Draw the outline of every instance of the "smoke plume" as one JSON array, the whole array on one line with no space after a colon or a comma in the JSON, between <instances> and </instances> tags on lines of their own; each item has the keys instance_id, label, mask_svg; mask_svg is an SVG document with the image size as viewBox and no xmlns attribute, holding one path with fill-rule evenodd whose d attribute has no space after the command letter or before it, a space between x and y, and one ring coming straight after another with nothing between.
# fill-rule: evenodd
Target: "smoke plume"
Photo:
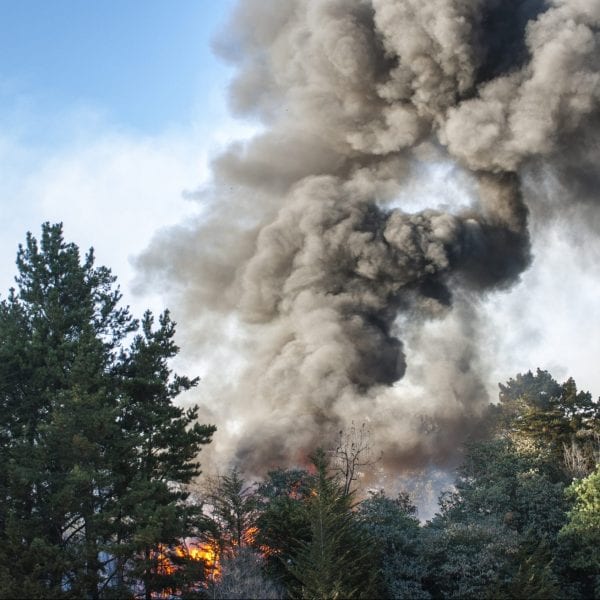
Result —
<instances>
[{"instance_id":1,"label":"smoke plume","mask_svg":"<svg viewBox=\"0 0 600 600\"><path fill-rule=\"evenodd\" d=\"M201 219L161 233L138 262L148 280L170 282L177 311L200 351L219 343L241 359L209 401L219 425L227 422L216 442L221 452L255 474L274 464L291 464L350 422L368 420L388 467L407 468L450 458L489 400L482 380L485 358L480 345L478 305L488 293L512 286L531 261L527 203L522 186L526 173L550 173L565 186L565 206L578 194L585 202L596 202L587 165L597 157L600 89L600 3L578 0L246 0L240 3L215 47L237 69L230 91L232 112L259 121L263 130L248 142L233 145L213 161L213 184L203 195L206 209ZM450 164L461 183L459 203L442 198L430 208L409 210L401 200L419 194L418 182L435 168ZM412 368L411 382L422 377L419 389L401 378ZM542 193L532 200L544 204Z\"/></svg>"}]
</instances>

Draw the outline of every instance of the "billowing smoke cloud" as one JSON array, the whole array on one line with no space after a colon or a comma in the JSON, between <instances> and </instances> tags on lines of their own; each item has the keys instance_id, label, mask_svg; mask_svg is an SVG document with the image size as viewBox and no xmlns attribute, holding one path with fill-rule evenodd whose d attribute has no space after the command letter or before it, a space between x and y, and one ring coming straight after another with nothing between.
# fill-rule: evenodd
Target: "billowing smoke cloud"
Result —
<instances>
[{"instance_id":1,"label":"billowing smoke cloud","mask_svg":"<svg viewBox=\"0 0 600 600\"><path fill-rule=\"evenodd\" d=\"M489 401L481 377L484 359L479 346L478 303L489 291L510 287L530 263L528 208L521 192L523 172L548 169L568 187L592 189L574 156L596 154L600 92L600 3L581 0L246 0L240 4L217 45L220 53L238 67L231 89L231 106L235 114L261 120L263 131L247 143L234 145L214 161L214 186L203 195L207 207L201 221L164 232L138 262L146 277L166 278L174 288L182 322L196 324L194 336L199 348L223 341L225 322L244 362L212 400L216 418L231 421L216 440L224 454L256 472L273 464L293 462L349 422L369 420L387 464L405 468L450 457ZM464 198L457 204L410 211L399 205L420 169L451 161L464 182ZM419 391L401 380L413 360L413 374L428 373Z\"/></svg>"}]
</instances>

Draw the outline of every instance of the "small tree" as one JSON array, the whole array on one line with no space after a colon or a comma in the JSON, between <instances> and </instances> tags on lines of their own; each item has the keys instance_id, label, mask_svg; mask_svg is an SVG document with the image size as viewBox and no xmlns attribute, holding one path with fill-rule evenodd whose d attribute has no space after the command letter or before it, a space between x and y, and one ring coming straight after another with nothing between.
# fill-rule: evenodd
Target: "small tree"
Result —
<instances>
[{"instance_id":1,"label":"small tree","mask_svg":"<svg viewBox=\"0 0 600 600\"><path fill-rule=\"evenodd\" d=\"M575 479L581 479L591 474L600 462L600 432L593 431L590 435L582 436L583 440L572 439L570 444L563 443L563 452L565 468L568 474Z\"/></svg>"},{"instance_id":2,"label":"small tree","mask_svg":"<svg viewBox=\"0 0 600 600\"><path fill-rule=\"evenodd\" d=\"M237 550L252 543L254 538L257 513L257 503L254 486L247 485L235 467L228 474L208 479L208 493L206 497L211 519L215 525L221 550L231 555Z\"/></svg>"},{"instance_id":3,"label":"small tree","mask_svg":"<svg viewBox=\"0 0 600 600\"><path fill-rule=\"evenodd\" d=\"M374 465L378 459L373 459L370 441L370 432L364 422L358 429L353 421L348 431L340 430L335 448L330 453L333 459L332 468L340 477L343 482L343 491L344 495L348 495L351 491L353 482L357 480L360 474L360 469L366 467Z\"/></svg>"},{"instance_id":4,"label":"small tree","mask_svg":"<svg viewBox=\"0 0 600 600\"><path fill-rule=\"evenodd\" d=\"M244 547L239 549L235 555L223 559L221 566L221 575L209 588L209 594L213 599L234 600L258 599L263 600L284 598L284 591L266 577L264 571L264 560L258 551L248 547Z\"/></svg>"},{"instance_id":5,"label":"small tree","mask_svg":"<svg viewBox=\"0 0 600 600\"><path fill-rule=\"evenodd\" d=\"M328 463L325 453L320 449L311 457L316 470L315 487L305 505L311 536L309 541L301 543L299 550L293 558L288 568L297 581L294 593L300 597L313 599L322 598L331 599L373 596L375 575L371 543L358 526L352 511L352 496L345 493L344 485L335 477L328 474Z\"/></svg>"}]
</instances>

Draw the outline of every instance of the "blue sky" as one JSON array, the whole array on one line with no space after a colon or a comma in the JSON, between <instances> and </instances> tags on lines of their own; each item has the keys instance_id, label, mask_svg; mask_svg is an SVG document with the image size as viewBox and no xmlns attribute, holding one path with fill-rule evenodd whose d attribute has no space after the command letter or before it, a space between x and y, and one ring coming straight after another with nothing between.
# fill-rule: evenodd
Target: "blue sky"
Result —
<instances>
[{"instance_id":1,"label":"blue sky","mask_svg":"<svg viewBox=\"0 0 600 600\"><path fill-rule=\"evenodd\" d=\"M52 145L52 135L61 135L51 127L52 115L60 117L70 110L95 110L114 123L126 128L152 134L190 120L203 110L208 121L219 108L206 101L205 95L212 88L224 85L229 72L210 50L210 39L222 25L233 4L232 0L103 0L95 1L73 0L0 0L0 82L2 123L7 126L14 115L27 110L51 128L48 135L41 131L33 132Z\"/></svg>"},{"instance_id":2,"label":"blue sky","mask_svg":"<svg viewBox=\"0 0 600 600\"><path fill-rule=\"evenodd\" d=\"M183 192L199 188L210 177L209 162L229 141L251 135L253 125L232 120L227 111L227 86L232 69L213 54L210 40L224 27L234 0L0 0L0 296L4 296L15 275L14 259L18 243L23 241L27 230L38 232L42 221L64 222L65 237L85 248L94 245L99 263L108 265L118 275L128 301L139 312L148 305L158 311L163 305L162 298L134 297L132 259L145 248L159 228L197 217L203 207L183 197Z\"/></svg>"}]
</instances>

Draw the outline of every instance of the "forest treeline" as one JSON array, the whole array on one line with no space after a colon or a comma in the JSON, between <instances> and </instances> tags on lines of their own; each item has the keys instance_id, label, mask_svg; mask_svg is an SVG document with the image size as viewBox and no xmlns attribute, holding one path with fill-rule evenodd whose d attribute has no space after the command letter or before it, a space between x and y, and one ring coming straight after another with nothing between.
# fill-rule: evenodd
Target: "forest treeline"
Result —
<instances>
[{"instance_id":1,"label":"forest treeline","mask_svg":"<svg viewBox=\"0 0 600 600\"><path fill-rule=\"evenodd\" d=\"M370 443L359 428L332 449L315 449L306 469L274 469L259 483L247 482L236 469L197 485L202 447L210 442L216 427L204 424L198 407L183 408L174 400L199 382L172 372L169 361L176 356L175 327L167 311L156 319L149 311L138 321L121 304L121 294L109 269L95 266L93 251L82 256L77 246L64 241L62 226L45 223L39 241L30 234L18 251L16 285L0 303L0 598L8 598L504 598L600 598L600 406L589 393L578 390L572 378L561 384L545 371L518 375L500 387L499 402L489 407L478 439L466 444L453 488L441 495L438 515L423 525L408 494L390 497L383 491L361 490L359 472ZM220 471L225 465L209 465L210 471Z\"/></svg>"}]
</instances>

